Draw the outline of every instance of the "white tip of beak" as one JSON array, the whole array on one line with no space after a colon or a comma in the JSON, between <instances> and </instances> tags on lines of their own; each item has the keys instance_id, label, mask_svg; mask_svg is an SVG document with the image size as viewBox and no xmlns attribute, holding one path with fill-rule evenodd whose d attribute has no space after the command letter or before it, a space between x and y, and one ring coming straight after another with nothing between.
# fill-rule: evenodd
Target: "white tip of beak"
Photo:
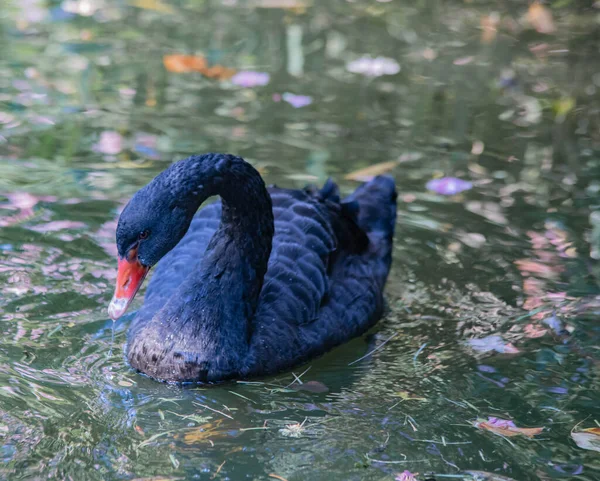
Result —
<instances>
[{"instance_id":1,"label":"white tip of beak","mask_svg":"<svg viewBox=\"0 0 600 481\"><path fill-rule=\"evenodd\" d=\"M126 311L130 303L130 300L126 298L118 298L113 296L108 308L108 313L111 319L114 321L118 320Z\"/></svg>"}]
</instances>

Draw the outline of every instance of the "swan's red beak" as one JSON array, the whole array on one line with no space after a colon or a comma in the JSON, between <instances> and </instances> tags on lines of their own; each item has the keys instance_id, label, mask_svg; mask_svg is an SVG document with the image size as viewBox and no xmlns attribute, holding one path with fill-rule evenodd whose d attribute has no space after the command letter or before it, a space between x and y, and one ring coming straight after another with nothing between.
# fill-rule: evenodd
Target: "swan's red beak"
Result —
<instances>
[{"instance_id":1,"label":"swan's red beak","mask_svg":"<svg viewBox=\"0 0 600 481\"><path fill-rule=\"evenodd\" d=\"M137 258L137 249L132 249L126 259L118 258L118 271L115 292L108 308L108 312L111 319L116 320L124 314L141 286L149 270L149 268L142 265Z\"/></svg>"}]
</instances>

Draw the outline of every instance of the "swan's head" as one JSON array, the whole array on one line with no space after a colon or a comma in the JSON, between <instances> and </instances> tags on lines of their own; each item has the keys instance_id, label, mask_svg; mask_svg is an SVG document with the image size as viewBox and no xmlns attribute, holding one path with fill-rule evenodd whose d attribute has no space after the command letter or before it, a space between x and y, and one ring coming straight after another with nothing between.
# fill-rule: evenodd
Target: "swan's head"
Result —
<instances>
[{"instance_id":1,"label":"swan's head","mask_svg":"<svg viewBox=\"0 0 600 481\"><path fill-rule=\"evenodd\" d=\"M157 263L164 255L174 248L187 231L195 210L186 208L168 187L160 175L149 184L135 194L120 215L116 233L116 241L118 252L118 271L115 292L108 309L110 316L114 321L124 314L138 291L151 267Z\"/></svg>"}]
</instances>

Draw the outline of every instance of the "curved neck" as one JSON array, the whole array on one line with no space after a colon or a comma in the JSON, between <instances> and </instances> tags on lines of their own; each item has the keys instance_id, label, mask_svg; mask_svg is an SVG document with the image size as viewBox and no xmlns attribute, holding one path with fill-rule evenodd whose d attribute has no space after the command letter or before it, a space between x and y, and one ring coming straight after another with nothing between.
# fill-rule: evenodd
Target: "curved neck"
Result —
<instances>
[{"instance_id":1,"label":"curved neck","mask_svg":"<svg viewBox=\"0 0 600 481\"><path fill-rule=\"evenodd\" d=\"M174 165L176 171L172 173L176 179L177 195L190 211L191 216L207 198L216 195L222 198L222 213L220 226L211 239L202 262L202 269L205 273L220 277L227 269L248 274L246 280L249 297L244 300L255 306L267 267L272 245L274 226L271 198L259 173L248 163L239 157L226 154L206 154L201 156L193 156Z\"/></svg>"},{"instance_id":2,"label":"curved neck","mask_svg":"<svg viewBox=\"0 0 600 481\"><path fill-rule=\"evenodd\" d=\"M214 195L219 195L222 200L221 223L210 241L200 265L200 269L183 282L175 299L165 305L166 313L170 319L178 319L192 331L188 333L215 347L226 345L241 352L248 342L250 334L249 322L256 309L271 250L274 225L271 198L259 173L249 164L239 157L220 154L208 154L201 156L194 156L174 164L161 181L168 192L173 203L186 211L190 220L203 201Z\"/></svg>"}]
</instances>

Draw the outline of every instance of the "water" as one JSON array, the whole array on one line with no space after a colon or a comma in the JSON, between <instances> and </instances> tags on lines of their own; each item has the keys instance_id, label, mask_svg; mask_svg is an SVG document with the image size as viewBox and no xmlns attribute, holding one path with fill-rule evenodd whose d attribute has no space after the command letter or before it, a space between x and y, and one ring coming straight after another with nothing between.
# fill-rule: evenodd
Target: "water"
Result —
<instances>
[{"instance_id":1,"label":"water","mask_svg":"<svg viewBox=\"0 0 600 481\"><path fill-rule=\"evenodd\" d=\"M375 2L191 1L9 0L1 6L0 111L0 430L3 479L128 480L136 479L391 480L406 469L422 480L446 475L495 479L600 479L599 453L577 446L570 434L600 424L599 366L600 316L599 257L600 162L597 12L590 2L554 2L550 25L545 11L530 9L530 20L541 33L528 26L525 2ZM150 381L127 368L122 349L131 315L113 325L106 315L116 272L114 230L118 212L130 196L175 159L210 150L236 152L255 164L269 182L294 187L335 177L347 193L357 185L343 176L360 168L392 160L400 194L394 267L387 287L389 314L369 333L292 372L248 383L182 389ZM267 85L245 88L195 72L177 72L165 54L204 54L211 65L270 73ZM535 437L501 437L477 423L492 417L511 420L519 427L544 427ZM448 175L470 181L474 187L455 197L426 190L428 180ZM348 64L365 56L390 58L373 63Z\"/></svg>"}]
</instances>

